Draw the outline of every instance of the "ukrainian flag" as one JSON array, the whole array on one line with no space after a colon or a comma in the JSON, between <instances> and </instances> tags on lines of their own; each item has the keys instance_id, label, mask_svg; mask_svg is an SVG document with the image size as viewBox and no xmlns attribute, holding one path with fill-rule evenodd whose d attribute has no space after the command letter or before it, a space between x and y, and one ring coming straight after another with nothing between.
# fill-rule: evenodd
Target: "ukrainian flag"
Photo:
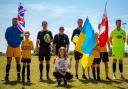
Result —
<instances>
[{"instance_id":1,"label":"ukrainian flag","mask_svg":"<svg viewBox=\"0 0 128 89\"><path fill-rule=\"evenodd\" d=\"M80 34L78 41L77 41L75 50L83 54L82 59L81 57L81 61L83 68L87 68L88 67L92 64L93 60L93 56L91 54L93 50L94 46L95 39L94 30L91 24L90 23L88 18L86 18L86 20Z\"/></svg>"}]
</instances>

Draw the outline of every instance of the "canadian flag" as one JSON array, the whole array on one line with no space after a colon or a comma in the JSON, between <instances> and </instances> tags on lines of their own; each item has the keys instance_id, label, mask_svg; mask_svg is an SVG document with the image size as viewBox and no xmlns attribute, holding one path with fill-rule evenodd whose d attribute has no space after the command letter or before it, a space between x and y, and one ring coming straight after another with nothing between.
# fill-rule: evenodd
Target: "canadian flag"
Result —
<instances>
[{"instance_id":1,"label":"canadian flag","mask_svg":"<svg viewBox=\"0 0 128 89\"><path fill-rule=\"evenodd\" d=\"M100 47L104 47L106 44L108 37L108 19L107 15L106 8L107 3L106 2L105 8L102 19L101 24L99 26L99 37Z\"/></svg>"}]
</instances>

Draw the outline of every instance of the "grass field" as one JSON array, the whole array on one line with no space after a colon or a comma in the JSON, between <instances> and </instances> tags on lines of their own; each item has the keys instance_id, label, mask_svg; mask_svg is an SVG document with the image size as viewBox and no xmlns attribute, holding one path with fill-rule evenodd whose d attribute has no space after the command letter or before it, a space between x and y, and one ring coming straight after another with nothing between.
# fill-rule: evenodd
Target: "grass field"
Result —
<instances>
[{"instance_id":1,"label":"grass field","mask_svg":"<svg viewBox=\"0 0 128 89\"><path fill-rule=\"evenodd\" d=\"M0 81L0 89L63 89L67 88L72 89L128 89L128 81L122 81L118 79L120 78L118 65L117 67L117 76L118 80L113 81L106 81L105 78L105 74L103 62L101 64L101 78L102 80L97 82L97 81L88 80L84 80L81 78L82 74L81 64L80 63L79 70L79 80L77 80L74 78L68 82L68 86L64 87L65 86L58 87L55 79L52 74L54 70L53 61L52 57L51 59L50 74L51 81L47 81L45 75L46 75L45 68L45 64L44 67L44 74L43 79L45 79L41 82L39 82L39 75L38 62L38 58L39 57L36 56L32 57L31 70L31 84L27 84L27 82L23 87L22 82L17 82L16 79L16 69L15 60L13 59L10 72L10 82L2 81ZM6 61L6 57L4 56L0 56L0 80L4 78L5 72ZM125 58L124 61L124 74L127 79L128 77L128 58ZM111 79L112 77L112 58L110 58L109 66L110 70L109 74ZM74 70L74 59L72 62L72 66L71 70L73 74L75 74Z\"/></svg>"}]
</instances>

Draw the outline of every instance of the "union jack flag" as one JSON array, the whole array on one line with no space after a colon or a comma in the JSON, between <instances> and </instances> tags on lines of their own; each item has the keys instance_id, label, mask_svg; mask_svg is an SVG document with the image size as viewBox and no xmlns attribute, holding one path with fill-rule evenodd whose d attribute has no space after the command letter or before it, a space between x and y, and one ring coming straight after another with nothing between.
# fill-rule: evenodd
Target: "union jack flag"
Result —
<instances>
[{"instance_id":1,"label":"union jack flag","mask_svg":"<svg viewBox=\"0 0 128 89\"><path fill-rule=\"evenodd\" d=\"M22 3L19 3L18 12L18 25L17 26L20 31L23 32L25 28L25 24L24 15L26 11L22 5L20 4Z\"/></svg>"}]
</instances>

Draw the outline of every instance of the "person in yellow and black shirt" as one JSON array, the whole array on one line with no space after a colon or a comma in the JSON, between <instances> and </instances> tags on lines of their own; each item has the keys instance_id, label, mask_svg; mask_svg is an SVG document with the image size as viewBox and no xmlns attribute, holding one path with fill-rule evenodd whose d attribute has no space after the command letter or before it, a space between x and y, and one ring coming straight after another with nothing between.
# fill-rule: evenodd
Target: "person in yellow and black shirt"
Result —
<instances>
[{"instance_id":1,"label":"person in yellow and black shirt","mask_svg":"<svg viewBox=\"0 0 128 89\"><path fill-rule=\"evenodd\" d=\"M98 39L98 33L95 33L95 43L94 48L92 54L94 57L93 63L92 66L93 80L95 81L96 80L100 80L100 61L101 63L100 54L100 45ZM95 73L97 70L97 76L96 78L96 73Z\"/></svg>"},{"instance_id":2,"label":"person in yellow and black shirt","mask_svg":"<svg viewBox=\"0 0 128 89\"><path fill-rule=\"evenodd\" d=\"M27 30L24 35L25 36L25 40L23 40L21 45L22 53L22 58L21 62L23 62L22 71L22 81L24 84L25 80L25 69L27 63L27 81L30 82L30 70L31 56L31 50L33 50L34 46L33 47L33 43L29 38L30 34Z\"/></svg>"},{"instance_id":3,"label":"person in yellow and black shirt","mask_svg":"<svg viewBox=\"0 0 128 89\"><path fill-rule=\"evenodd\" d=\"M101 59L104 63L106 75L106 80L110 80L109 75L108 77L109 69L108 64L109 60L107 48L107 45L109 50L110 50L109 37L108 40L105 46L101 47L100 48L100 57ZM100 29L100 25L102 24L99 24L98 27L99 31Z\"/></svg>"}]
</instances>

